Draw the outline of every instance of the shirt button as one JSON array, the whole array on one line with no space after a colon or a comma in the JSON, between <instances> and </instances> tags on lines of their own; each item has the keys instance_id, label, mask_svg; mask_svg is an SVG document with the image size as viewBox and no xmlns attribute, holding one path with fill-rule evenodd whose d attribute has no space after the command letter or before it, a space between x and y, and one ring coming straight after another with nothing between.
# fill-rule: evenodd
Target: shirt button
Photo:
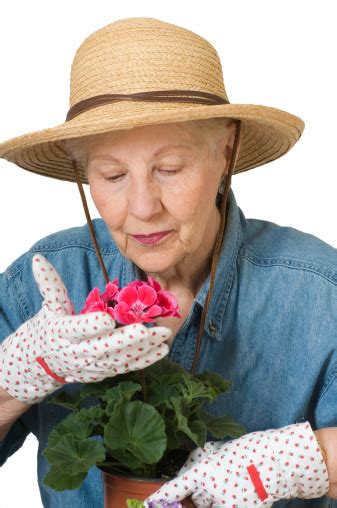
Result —
<instances>
[{"instance_id":1,"label":"shirt button","mask_svg":"<svg viewBox=\"0 0 337 508\"><path fill-rule=\"evenodd\" d=\"M209 330L212 332L216 332L217 330L217 328L212 320L211 322L210 320L209 325Z\"/></svg>"}]
</instances>

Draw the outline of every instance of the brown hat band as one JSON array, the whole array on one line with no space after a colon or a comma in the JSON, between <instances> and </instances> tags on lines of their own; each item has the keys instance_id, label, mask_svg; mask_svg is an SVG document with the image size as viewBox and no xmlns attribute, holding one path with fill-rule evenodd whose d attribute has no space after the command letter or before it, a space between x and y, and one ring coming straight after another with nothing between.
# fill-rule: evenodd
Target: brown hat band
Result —
<instances>
[{"instance_id":1,"label":"brown hat band","mask_svg":"<svg viewBox=\"0 0 337 508\"><path fill-rule=\"evenodd\" d=\"M66 121L72 120L76 116L87 110L110 103L127 100L140 101L174 102L194 103L213 105L214 104L229 104L229 101L220 96L201 91L189 90L164 90L160 91L140 92L130 94L106 94L90 97L79 102L70 108L66 117Z\"/></svg>"}]
</instances>

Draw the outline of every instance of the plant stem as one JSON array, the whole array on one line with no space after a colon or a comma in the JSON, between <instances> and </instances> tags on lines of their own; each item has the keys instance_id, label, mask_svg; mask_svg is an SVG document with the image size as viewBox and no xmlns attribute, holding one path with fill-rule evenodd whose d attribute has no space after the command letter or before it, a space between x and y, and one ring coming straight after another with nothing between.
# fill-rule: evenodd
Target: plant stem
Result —
<instances>
[{"instance_id":1,"label":"plant stem","mask_svg":"<svg viewBox=\"0 0 337 508\"><path fill-rule=\"evenodd\" d=\"M146 402L148 401L148 395L146 381L145 375L143 370L140 370L139 373L139 378L142 388L143 397L143 401Z\"/></svg>"}]
</instances>

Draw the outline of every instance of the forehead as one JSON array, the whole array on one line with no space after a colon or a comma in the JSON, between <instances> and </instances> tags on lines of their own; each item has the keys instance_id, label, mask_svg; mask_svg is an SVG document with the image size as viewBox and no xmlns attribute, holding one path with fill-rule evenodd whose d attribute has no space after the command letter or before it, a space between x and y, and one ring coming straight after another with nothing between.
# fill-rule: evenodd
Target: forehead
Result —
<instances>
[{"instance_id":1,"label":"forehead","mask_svg":"<svg viewBox=\"0 0 337 508\"><path fill-rule=\"evenodd\" d=\"M182 122L144 126L131 129L115 131L94 136L88 140L87 147L89 152L96 152L102 149L112 148L116 150L121 150L133 147L150 148L155 151L159 148L166 146L178 147L188 147L192 148L200 145L201 138L199 130L197 127Z\"/></svg>"}]
</instances>

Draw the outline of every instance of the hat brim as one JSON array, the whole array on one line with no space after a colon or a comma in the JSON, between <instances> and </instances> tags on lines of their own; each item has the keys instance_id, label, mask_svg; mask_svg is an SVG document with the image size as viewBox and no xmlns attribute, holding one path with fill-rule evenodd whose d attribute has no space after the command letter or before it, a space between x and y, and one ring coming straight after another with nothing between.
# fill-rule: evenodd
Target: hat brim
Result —
<instances>
[{"instance_id":1,"label":"hat brim","mask_svg":"<svg viewBox=\"0 0 337 508\"><path fill-rule=\"evenodd\" d=\"M70 156L65 150L62 140L155 124L224 117L241 120L241 144L236 166L233 174L240 173L275 160L288 152L299 139L304 129L304 123L301 118L280 109L261 105L241 104L209 105L188 105L181 103L150 103L131 101L123 101L94 108L83 113L69 121L54 127L30 133L8 140L0 145L0 157L12 162L26 170L45 176L68 181L75 181ZM79 165L82 182L87 183L83 168Z\"/></svg>"}]
</instances>

